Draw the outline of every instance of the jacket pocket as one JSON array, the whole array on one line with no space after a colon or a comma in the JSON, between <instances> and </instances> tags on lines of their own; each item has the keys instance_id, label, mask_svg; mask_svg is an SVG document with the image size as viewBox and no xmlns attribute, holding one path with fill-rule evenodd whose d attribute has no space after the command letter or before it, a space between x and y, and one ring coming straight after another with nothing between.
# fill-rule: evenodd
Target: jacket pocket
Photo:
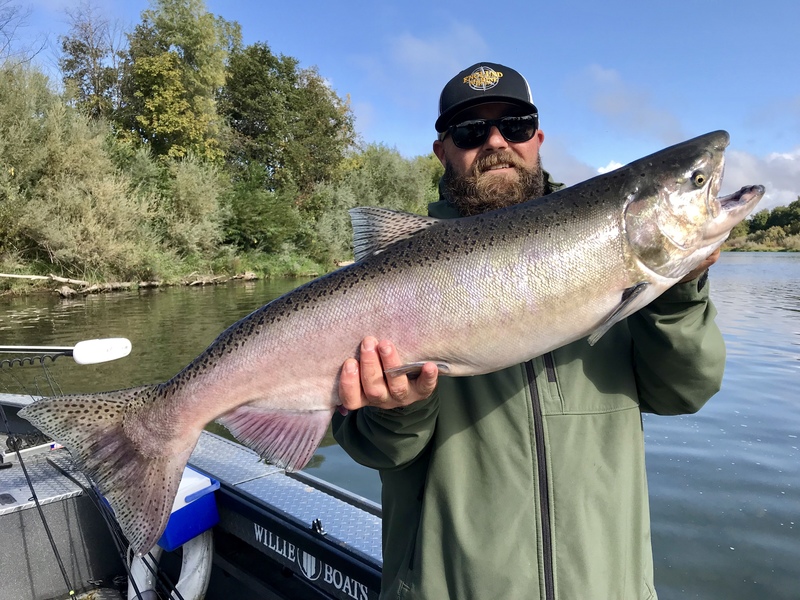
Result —
<instances>
[{"instance_id":1,"label":"jacket pocket","mask_svg":"<svg viewBox=\"0 0 800 600\"><path fill-rule=\"evenodd\" d=\"M627 327L622 323L610 329L593 347L584 339L576 341L553 352L557 382L547 382L550 393L559 395L562 414L598 414L638 408L638 393L633 362L631 342Z\"/></svg>"}]
</instances>

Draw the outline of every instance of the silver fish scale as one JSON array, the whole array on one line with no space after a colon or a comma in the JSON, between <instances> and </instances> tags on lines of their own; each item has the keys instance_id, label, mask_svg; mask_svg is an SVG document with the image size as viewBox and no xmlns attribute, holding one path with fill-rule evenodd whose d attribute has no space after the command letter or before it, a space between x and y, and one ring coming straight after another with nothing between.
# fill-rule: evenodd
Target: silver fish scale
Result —
<instances>
[{"instance_id":1,"label":"silver fish scale","mask_svg":"<svg viewBox=\"0 0 800 600\"><path fill-rule=\"evenodd\" d=\"M343 361L354 355L365 334L394 341L403 362L414 363L430 360L450 366L449 375L469 375L496 370L539 354L590 332L619 302L607 282L598 279L603 273L624 271L620 231L620 201L614 193L611 199L593 184L584 185L572 195L547 197L484 215L439 222L356 263L300 286L238 321L221 334L210 347L167 384L170 389L183 388L175 397L183 404L188 397L204 408L221 409L220 397L231 401L227 408L235 408L238 398L259 393L262 404L280 405L290 397L301 409L325 410L338 401L331 392ZM584 299L588 290L605 294L602 301L577 302L584 313L575 316L572 302L564 302L564 296ZM286 351L309 347L316 368L310 374L305 357L287 360ZM544 329L556 320L560 328L554 340L529 332ZM626 281L615 287L620 292L633 283ZM303 390L296 387L298 381L306 382ZM499 330L506 332L502 339L494 333ZM232 383L241 389L233 394ZM511 346L506 339L518 340Z\"/></svg>"},{"instance_id":2,"label":"silver fish scale","mask_svg":"<svg viewBox=\"0 0 800 600\"><path fill-rule=\"evenodd\" d=\"M313 486L284 475L282 470L263 463L256 452L209 432L204 431L188 463L209 473L216 479L223 481L288 514L307 524L310 530L313 520L320 519L327 534L378 561L382 561L381 538L381 519L369 512L340 500Z\"/></svg>"}]
</instances>

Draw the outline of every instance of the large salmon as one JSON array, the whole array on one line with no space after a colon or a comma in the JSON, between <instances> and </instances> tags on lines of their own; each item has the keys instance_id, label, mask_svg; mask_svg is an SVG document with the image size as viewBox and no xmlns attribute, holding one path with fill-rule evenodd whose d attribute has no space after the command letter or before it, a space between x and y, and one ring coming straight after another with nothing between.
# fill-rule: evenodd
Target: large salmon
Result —
<instances>
[{"instance_id":1,"label":"large salmon","mask_svg":"<svg viewBox=\"0 0 800 600\"><path fill-rule=\"evenodd\" d=\"M289 469L302 469L315 450L338 402L338 376L344 360L356 355L363 336L392 340L406 365L399 370L413 372L428 360L438 363L442 375L465 376L499 370L589 335L590 344L616 322L644 306L682 278L722 244L732 228L752 210L765 191L755 185L723 198L717 198L729 136L721 130L672 146L619 169L539 199L485 214L446 221L377 209L353 210L356 262L287 293L229 327L195 360L166 383L119 391L45 398L19 413L65 446L110 502L134 551L147 552L163 532L183 469L204 427L215 419L269 461Z\"/></svg>"}]
</instances>

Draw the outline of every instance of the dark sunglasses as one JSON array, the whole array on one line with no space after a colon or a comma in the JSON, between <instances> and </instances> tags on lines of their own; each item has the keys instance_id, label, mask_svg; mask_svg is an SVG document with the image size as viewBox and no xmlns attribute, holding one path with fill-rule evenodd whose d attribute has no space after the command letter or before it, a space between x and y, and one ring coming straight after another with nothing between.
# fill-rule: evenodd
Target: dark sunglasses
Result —
<instances>
[{"instance_id":1,"label":"dark sunglasses","mask_svg":"<svg viewBox=\"0 0 800 600\"><path fill-rule=\"evenodd\" d=\"M451 126L444 132L439 134L439 141L443 140L449 133L456 147L463 149L472 149L483 145L489 137L492 126L496 127L506 141L514 143L526 142L532 138L538 128L538 113L522 116L509 116L496 119L478 119L465 121Z\"/></svg>"}]
</instances>

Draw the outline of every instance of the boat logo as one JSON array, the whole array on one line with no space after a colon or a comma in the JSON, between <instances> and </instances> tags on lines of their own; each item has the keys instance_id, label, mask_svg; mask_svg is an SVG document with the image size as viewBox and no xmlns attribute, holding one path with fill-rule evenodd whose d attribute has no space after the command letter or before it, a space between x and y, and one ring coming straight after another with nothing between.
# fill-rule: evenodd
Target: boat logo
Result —
<instances>
[{"instance_id":1,"label":"boat logo","mask_svg":"<svg viewBox=\"0 0 800 600\"><path fill-rule=\"evenodd\" d=\"M297 561L304 576L311 581L317 580L320 576L322 572L322 565L321 561L311 554L298 549Z\"/></svg>"}]
</instances>

